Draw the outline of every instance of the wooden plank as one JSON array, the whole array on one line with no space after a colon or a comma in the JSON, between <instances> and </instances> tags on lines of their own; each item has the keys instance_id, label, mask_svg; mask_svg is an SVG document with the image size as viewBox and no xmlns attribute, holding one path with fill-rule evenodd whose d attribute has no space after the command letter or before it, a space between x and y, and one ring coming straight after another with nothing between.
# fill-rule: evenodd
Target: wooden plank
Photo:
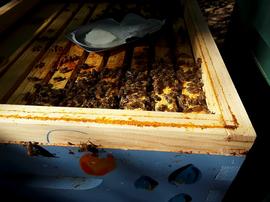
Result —
<instances>
[{"instance_id":1,"label":"wooden plank","mask_svg":"<svg viewBox=\"0 0 270 202\"><path fill-rule=\"evenodd\" d=\"M124 65L124 61L126 53L125 51L121 51L119 52L115 52L111 53L109 57L105 68L112 69L116 69L120 68Z\"/></svg>"},{"instance_id":2,"label":"wooden plank","mask_svg":"<svg viewBox=\"0 0 270 202\"><path fill-rule=\"evenodd\" d=\"M212 121L216 115L206 114L196 114L190 115L190 119L186 119L178 113L153 112L126 110L90 109L72 108L50 107L18 106L14 105L0 105L0 116L1 142L16 143L20 143L20 141L36 141L43 144L62 146L68 146L68 141L77 145L84 141L89 140L101 145L101 147L107 148L149 150L210 154L233 155L240 155L244 154L250 146L250 142L228 141L225 139L226 133L225 129L216 124ZM190 123L196 123L192 128ZM200 119L196 122L196 117ZM211 128L209 124L213 124ZM50 134L48 139L48 132Z\"/></svg>"},{"instance_id":3,"label":"wooden plank","mask_svg":"<svg viewBox=\"0 0 270 202\"><path fill-rule=\"evenodd\" d=\"M29 78L38 78L35 80L39 81L43 80L48 73L56 62L57 62L59 57L62 55L65 48L68 44L68 40L63 36L67 33L83 23L86 18L88 18L90 13L93 6L94 5L84 5L69 24L63 31L57 39L51 46L50 48L42 57L37 63L37 64L31 71L28 75L16 90L9 99L7 103L13 104L16 103L22 104L26 104L26 101L24 99L25 95L30 94L28 93L33 93L35 89L34 86L37 82L29 81Z\"/></svg>"},{"instance_id":4,"label":"wooden plank","mask_svg":"<svg viewBox=\"0 0 270 202\"><path fill-rule=\"evenodd\" d=\"M70 23L61 34L55 42L47 52L40 60L37 64L42 64L42 68L33 68L27 77L37 78L40 80L44 80L47 74L50 72L51 68L55 66L59 59L62 55L67 46L68 46L69 42L64 36L67 33L83 23L87 18L88 20L90 15L93 8L93 4L85 4L74 17ZM26 104L26 100L24 100L24 96L35 91L34 87L35 83L30 81L26 78L15 92L11 97L7 103L13 103ZM97 16L101 10L106 8L107 4L101 4L95 9L91 16ZM66 67L71 68L67 64L63 64L57 68L59 69ZM73 49L79 49L79 52L83 50L77 46L73 45ZM64 77L68 77L65 74Z\"/></svg>"},{"instance_id":5,"label":"wooden plank","mask_svg":"<svg viewBox=\"0 0 270 202\"><path fill-rule=\"evenodd\" d=\"M0 8L0 22L1 26L0 29L0 33L1 33L7 29L11 27L10 26L22 17L31 9L38 3L41 1L37 0L27 0L27 2L22 0L13 0L1 7Z\"/></svg>"},{"instance_id":6,"label":"wooden plank","mask_svg":"<svg viewBox=\"0 0 270 202\"><path fill-rule=\"evenodd\" d=\"M78 4L70 4L58 17L57 19L53 21L47 29L36 39L34 41L28 48L11 66L8 70L2 77L0 81L0 86L6 86L0 89L0 101L5 102L19 83L26 75L30 69L35 63L47 48L61 30L69 20L78 8Z\"/></svg>"},{"instance_id":7,"label":"wooden plank","mask_svg":"<svg viewBox=\"0 0 270 202\"><path fill-rule=\"evenodd\" d=\"M16 31L10 33L8 38L2 39L0 45L0 57L5 59L0 65L0 77L6 69L20 56L33 41L54 19L59 13L64 6L64 4L47 4L41 8L38 8L38 12L34 15L32 20L25 23L17 28Z\"/></svg>"},{"instance_id":8,"label":"wooden plank","mask_svg":"<svg viewBox=\"0 0 270 202\"><path fill-rule=\"evenodd\" d=\"M256 134L238 94L235 88L228 72L217 47L205 21L204 21L198 5L196 1L192 0L191 1L187 1L185 15L185 19L189 19L189 25L191 33L191 39L193 46L193 52L196 57L201 57L203 61L203 66L208 73L211 81L206 88L210 88L212 86L216 97L217 97L219 107L225 123L227 126L231 126L235 130L227 129L228 135L227 139L241 141L248 141L252 142L255 138Z\"/></svg>"}]
</instances>

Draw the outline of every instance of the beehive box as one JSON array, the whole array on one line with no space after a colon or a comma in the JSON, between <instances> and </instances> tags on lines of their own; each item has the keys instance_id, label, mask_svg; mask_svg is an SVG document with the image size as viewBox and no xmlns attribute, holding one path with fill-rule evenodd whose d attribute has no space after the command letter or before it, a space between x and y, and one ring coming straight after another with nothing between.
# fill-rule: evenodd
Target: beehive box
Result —
<instances>
[{"instance_id":1,"label":"beehive box","mask_svg":"<svg viewBox=\"0 0 270 202\"><path fill-rule=\"evenodd\" d=\"M6 32L3 36L0 48L1 57L0 76L0 123L0 142L22 144L26 142L37 142L44 145L67 146L78 146L83 142L90 141L103 148L137 150L144 150L227 155L241 155L247 153L255 138L255 132L209 30L201 15L196 1L190 0L181 2L182 8L172 24L170 32L163 33L164 37L157 37L156 41L143 41L138 44L102 54L89 53L68 41L64 36L68 32L89 21L109 16L118 10L137 11L147 17L156 16L140 6L148 4L126 3L123 10L123 5L113 6L108 3L52 3L39 7L39 11L28 14L31 19L16 25L15 31ZM188 92L189 85L180 79L175 83L183 85L173 97L173 101L168 102L165 91L155 92L155 85L159 85L159 79L156 83L152 72L155 61L163 60L162 68L155 72L166 69L169 63L173 64L173 71L177 71L187 64L193 64L199 57L201 74L202 90L207 106L207 110L203 104L198 106L188 103L185 111L185 103L180 102L182 94L191 97L196 95ZM59 97L63 91L58 89L67 89L69 85L76 86L79 80L88 76L89 67L100 73L105 68L107 72L117 70L122 67L120 73L106 79L113 80L114 88L106 97L110 98L108 103L103 105L90 103L82 104L79 107L67 98L65 103L60 104ZM142 66L147 66L145 84L141 84L142 89L152 86L152 90L145 90L146 97L155 94L160 98L152 97L152 109L138 110L145 107L132 106L133 110L129 110L123 97L115 94L115 87L117 92L125 88L129 83L121 78L126 76L123 69L135 68ZM47 94L38 98L37 85L38 81L46 84L52 94ZM83 83L83 85L95 85L95 89L104 87L102 82L93 83L90 78L90 84ZM137 97L141 104L146 102L145 96ZM136 53L142 56L138 63ZM147 57L153 53L153 60ZM152 69L148 67L152 60ZM55 95L55 90L58 97L53 99ZM158 106L161 99L162 105ZM11 12L12 8L5 12ZM75 95L71 93L70 98Z\"/></svg>"}]
</instances>

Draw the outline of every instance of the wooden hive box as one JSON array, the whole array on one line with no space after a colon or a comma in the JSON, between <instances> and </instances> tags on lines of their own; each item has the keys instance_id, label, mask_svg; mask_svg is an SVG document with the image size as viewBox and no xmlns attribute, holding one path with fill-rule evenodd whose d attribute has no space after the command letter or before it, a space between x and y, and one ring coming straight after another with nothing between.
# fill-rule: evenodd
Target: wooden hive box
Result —
<instances>
[{"instance_id":1,"label":"wooden hive box","mask_svg":"<svg viewBox=\"0 0 270 202\"><path fill-rule=\"evenodd\" d=\"M0 65L0 128L0 143L22 144L29 141L47 145L66 146L72 144L77 147L81 142L90 141L105 148L119 149L165 151L191 153L232 155L241 155L246 153L252 145L256 135L251 123L213 39L207 25L204 21L199 8L195 0L184 1L184 22L189 35L194 58L201 58L202 79L208 108L211 113L194 113L172 112L143 111L129 110L107 109L24 105L22 94L34 88L26 82L26 76L40 74L46 70L32 67L40 61L55 65L61 56L56 47L78 54L92 65L97 66L101 65L105 56L96 54L89 55L81 49L64 39L64 33L77 27L92 15L93 19L99 15L108 5L104 3L96 5L92 4L83 5L76 3L72 3L67 6L62 3L44 6L44 8L33 21L42 19L42 23L25 24L10 34L5 35L7 43L17 38L17 48L8 57L4 56L9 52L7 44L1 43L0 47L3 54ZM6 21L4 17L9 15L17 5L4 10L0 10L0 22ZM123 56L121 52L119 54L108 59L113 65L117 65ZM59 84L54 84L56 88L67 85L64 81ZM23 5L18 12L23 15L26 9ZM54 42L47 42L46 37L53 38ZM28 36L24 36L25 30L29 30ZM20 1L13 1L20 4L26 2Z\"/></svg>"}]
</instances>

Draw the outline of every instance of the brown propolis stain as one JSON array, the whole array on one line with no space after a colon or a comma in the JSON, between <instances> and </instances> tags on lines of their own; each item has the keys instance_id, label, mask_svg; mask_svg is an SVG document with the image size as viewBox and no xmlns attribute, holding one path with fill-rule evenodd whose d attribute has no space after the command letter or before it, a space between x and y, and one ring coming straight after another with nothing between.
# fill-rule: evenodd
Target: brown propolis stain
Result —
<instances>
[{"instance_id":1,"label":"brown propolis stain","mask_svg":"<svg viewBox=\"0 0 270 202\"><path fill-rule=\"evenodd\" d=\"M240 126L239 125L239 124L236 117L233 113L230 106L228 104L228 108L232 116L233 122L236 127Z\"/></svg>"},{"instance_id":2,"label":"brown propolis stain","mask_svg":"<svg viewBox=\"0 0 270 202\"><path fill-rule=\"evenodd\" d=\"M187 123L166 123L162 122L146 121L140 121L132 119L126 120L114 120L106 118L98 118L94 119L86 118L81 118L61 117L48 117L34 116L28 115L24 116L14 115L0 115L0 118L21 119L28 119L44 121L48 121L48 120L53 121L57 121L78 122L91 123L106 124L127 125L133 126L144 127L162 127L189 128L203 128L201 129L208 128L221 128L236 129L237 127L238 126L230 125L206 125Z\"/></svg>"}]
</instances>

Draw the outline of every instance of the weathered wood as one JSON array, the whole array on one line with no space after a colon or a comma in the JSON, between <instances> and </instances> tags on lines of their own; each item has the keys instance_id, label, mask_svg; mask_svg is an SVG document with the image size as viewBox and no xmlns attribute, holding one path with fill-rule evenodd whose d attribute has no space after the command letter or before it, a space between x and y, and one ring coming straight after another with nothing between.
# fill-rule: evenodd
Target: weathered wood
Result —
<instances>
[{"instance_id":1,"label":"weathered wood","mask_svg":"<svg viewBox=\"0 0 270 202\"><path fill-rule=\"evenodd\" d=\"M1 128L1 142L16 143L20 143L20 141L36 141L45 144L63 146L67 146L69 141L77 145L81 142L89 140L106 148L128 149L169 151L193 153L202 153L232 155L240 155L245 153L250 146L250 142L229 141L225 139L226 135L226 129L213 120L218 117L216 115L194 114L182 115L178 113L137 111L129 110L88 109L53 107L42 107L7 105L0 105L1 115L0 113ZM50 133L49 142L47 137L48 133Z\"/></svg>"},{"instance_id":2,"label":"weathered wood","mask_svg":"<svg viewBox=\"0 0 270 202\"><path fill-rule=\"evenodd\" d=\"M38 3L41 1L37 0L27 0L27 2L23 0L13 0L1 7L0 8L0 25L1 23L0 29L0 33L1 33L7 29L14 23L19 19L25 15L25 13L31 9Z\"/></svg>"},{"instance_id":3,"label":"weathered wood","mask_svg":"<svg viewBox=\"0 0 270 202\"><path fill-rule=\"evenodd\" d=\"M43 80L51 69L56 63L59 59L59 58L63 53L65 49L69 42L68 41L64 36L66 33L74 29L78 26L82 24L89 16L91 12L93 5L91 5L85 4L78 12L74 17L70 23L63 31L57 39L51 46L50 48L37 63L37 64L31 71L28 75L8 100L8 103L13 104L15 103L20 104L26 104L26 100L25 102L24 97L27 93L33 93L35 89L34 87L35 83L36 82L31 82L27 79L30 78L37 78L41 81Z\"/></svg>"},{"instance_id":4,"label":"weathered wood","mask_svg":"<svg viewBox=\"0 0 270 202\"><path fill-rule=\"evenodd\" d=\"M0 81L0 86L5 86L5 88L0 88L0 100L7 100L16 87L16 86L28 73L30 69L38 60L43 54L46 50L52 41L57 35L69 20L78 8L78 4L70 4L58 17L57 19L53 21L47 29L29 46L27 50L23 52L17 60L9 67L7 71L2 77Z\"/></svg>"},{"instance_id":5,"label":"weathered wood","mask_svg":"<svg viewBox=\"0 0 270 202\"><path fill-rule=\"evenodd\" d=\"M106 66L106 68L111 69L116 69L123 66L124 62L124 60L126 53L125 51L121 51L119 52L115 52L111 53L108 59Z\"/></svg>"},{"instance_id":6,"label":"weathered wood","mask_svg":"<svg viewBox=\"0 0 270 202\"><path fill-rule=\"evenodd\" d=\"M34 15L32 20L27 23L20 25L16 32L11 32L8 38L5 38L5 40L1 40L0 47L0 57L5 58L4 62L0 63L0 77L6 69L22 54L33 41L54 19L59 13L64 6L63 2L62 4L49 4L42 7L38 9L39 12Z\"/></svg>"},{"instance_id":7,"label":"weathered wood","mask_svg":"<svg viewBox=\"0 0 270 202\"><path fill-rule=\"evenodd\" d=\"M186 2L185 19L187 20L194 56L202 58L202 67L204 71L208 74L207 82L204 83L206 89L211 91L212 97L216 98L218 103L217 112L222 114L225 124L235 129L233 130L227 129L228 136L226 137L231 140L244 141L248 141L252 142L255 138L256 134L253 128L248 116L237 92L235 88L228 72L217 47L205 21L204 21L198 5L195 0L191 0Z\"/></svg>"}]
</instances>

